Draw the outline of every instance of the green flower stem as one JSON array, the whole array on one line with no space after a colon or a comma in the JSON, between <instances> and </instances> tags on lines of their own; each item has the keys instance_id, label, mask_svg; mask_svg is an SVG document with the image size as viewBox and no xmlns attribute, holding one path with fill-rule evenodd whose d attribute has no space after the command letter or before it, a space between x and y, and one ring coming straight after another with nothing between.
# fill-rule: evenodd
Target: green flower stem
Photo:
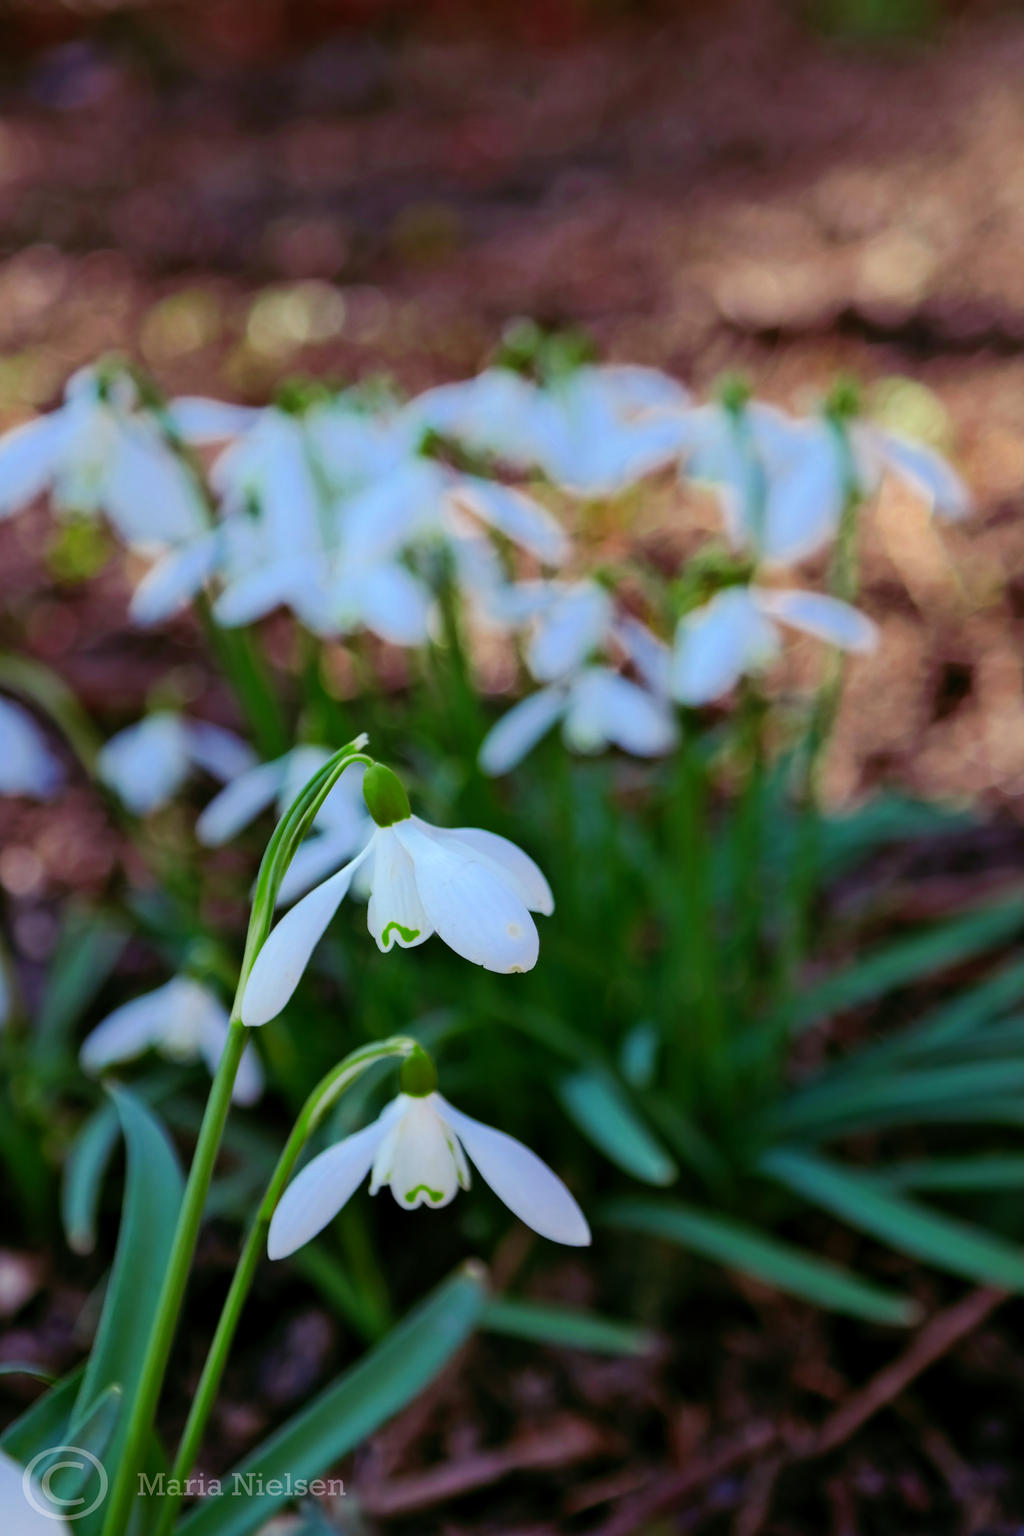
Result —
<instances>
[{"instance_id":1,"label":"green flower stem","mask_svg":"<svg viewBox=\"0 0 1024 1536\"><path fill-rule=\"evenodd\" d=\"M195 1394L170 1477L171 1485L183 1485L195 1462L251 1284L265 1245L271 1219L299 1156L325 1113L352 1082L371 1066L390 1057L408 1057L421 1048L409 1037L395 1037L355 1051L325 1076L307 1099L275 1168L255 1218L245 1240ZM154 1536L168 1536L181 1502L181 1495L167 1495L164 1501Z\"/></svg>"},{"instance_id":2,"label":"green flower stem","mask_svg":"<svg viewBox=\"0 0 1024 1536\"><path fill-rule=\"evenodd\" d=\"M741 1026L746 1026L755 1018L758 999L758 983L761 954L764 890L763 867L765 756L764 743L764 705L754 684L748 680L742 685L737 730L739 765L743 778L734 814L732 887L733 899L732 915L736 965L734 973Z\"/></svg>"},{"instance_id":3,"label":"green flower stem","mask_svg":"<svg viewBox=\"0 0 1024 1536\"><path fill-rule=\"evenodd\" d=\"M214 618L208 597L201 592L195 599L195 606L216 659L228 681L261 755L269 759L279 756L287 749L289 738L287 725L257 638L252 630L220 626Z\"/></svg>"},{"instance_id":4,"label":"green flower stem","mask_svg":"<svg viewBox=\"0 0 1024 1536\"><path fill-rule=\"evenodd\" d=\"M264 855L252 903L245 948L225 1047L212 1083L184 1193L167 1268L143 1362L138 1390L130 1408L129 1426L120 1465L114 1471L104 1515L103 1536L125 1536L148 1438L151 1434L219 1146L231 1104L233 1086L248 1034L240 1019L241 1001L254 961L272 926L277 891L295 851L343 770L357 759L367 761L358 740L341 749L306 785L277 826Z\"/></svg>"}]
</instances>

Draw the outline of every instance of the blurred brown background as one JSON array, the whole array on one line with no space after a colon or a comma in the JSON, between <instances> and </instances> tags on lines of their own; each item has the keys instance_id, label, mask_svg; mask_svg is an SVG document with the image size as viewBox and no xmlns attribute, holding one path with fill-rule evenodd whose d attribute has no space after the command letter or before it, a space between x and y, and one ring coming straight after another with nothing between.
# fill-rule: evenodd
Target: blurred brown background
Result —
<instances>
[{"instance_id":1,"label":"blurred brown background","mask_svg":"<svg viewBox=\"0 0 1024 1536\"><path fill-rule=\"evenodd\" d=\"M282 375L305 370L344 379L387 370L408 390L479 368L511 316L585 325L605 357L659 363L702 390L725 369L744 368L764 396L807 407L840 369L855 374L886 419L948 447L976 491L979 511L969 526L937 535L909 502L887 493L869 532L866 603L886 629L880 655L856 668L831 777L836 795L889 779L954 798L977 794L1014 814L1024 783L1019 630L1024 601L1024 261L1024 12L1013 6L913 0L631 4L624 0L401 4L266 0L118 4L113 0L0 0L0 423L52 403L70 369L112 346L137 353L166 387L263 400ZM113 570L85 593L56 586L43 523L0 530L12 641L20 631L90 697L116 654L116 688L143 694L152 672L124 659L124 588ZM656 497L641 520L648 530L666 513Z\"/></svg>"}]
</instances>

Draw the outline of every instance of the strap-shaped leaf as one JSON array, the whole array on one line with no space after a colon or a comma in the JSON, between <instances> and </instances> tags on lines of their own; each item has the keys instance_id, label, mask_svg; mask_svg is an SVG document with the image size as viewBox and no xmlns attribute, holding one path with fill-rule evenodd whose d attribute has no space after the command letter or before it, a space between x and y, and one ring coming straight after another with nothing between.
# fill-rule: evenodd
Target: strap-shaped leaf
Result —
<instances>
[{"instance_id":1,"label":"strap-shaped leaf","mask_svg":"<svg viewBox=\"0 0 1024 1536\"><path fill-rule=\"evenodd\" d=\"M827 1140L886 1125L919 1123L936 1116L940 1119L985 1120L986 1101L1024 1092L1024 1059L1002 1058L890 1074L823 1083L790 1096L767 1113L762 1124L770 1138L799 1137Z\"/></svg>"},{"instance_id":2,"label":"strap-shaped leaf","mask_svg":"<svg viewBox=\"0 0 1024 1536\"><path fill-rule=\"evenodd\" d=\"M480 1326L487 1331L536 1343L614 1355L642 1355L650 1352L654 1344L653 1336L647 1331L633 1324L568 1307L525 1300L501 1297L488 1302L481 1317Z\"/></svg>"},{"instance_id":3,"label":"strap-shaped leaf","mask_svg":"<svg viewBox=\"0 0 1024 1536\"><path fill-rule=\"evenodd\" d=\"M68 1048L72 1030L112 972L125 945L127 935L97 914L73 911L63 925L50 968L48 982L34 1023L31 1046L34 1059L45 1070L56 1054Z\"/></svg>"},{"instance_id":4,"label":"strap-shaped leaf","mask_svg":"<svg viewBox=\"0 0 1024 1536\"><path fill-rule=\"evenodd\" d=\"M111 1104L102 1104L81 1126L72 1143L65 1160L61 1191L61 1214L66 1240L70 1249L77 1254L90 1254L95 1247L97 1214L103 1179L118 1139L120 1127L117 1112Z\"/></svg>"},{"instance_id":5,"label":"strap-shaped leaf","mask_svg":"<svg viewBox=\"0 0 1024 1536\"><path fill-rule=\"evenodd\" d=\"M110 1088L126 1142L126 1180L117 1248L97 1332L68 1429L71 1444L93 1413L99 1401L115 1384L124 1396L125 1409L104 1458L109 1469L116 1467L169 1255L184 1184L175 1152L162 1126L138 1098L121 1086ZM92 1536L92 1517L79 1522L79 1536Z\"/></svg>"},{"instance_id":6,"label":"strap-shaped leaf","mask_svg":"<svg viewBox=\"0 0 1024 1536\"><path fill-rule=\"evenodd\" d=\"M817 1258L745 1224L676 1202L660 1201L651 1197L635 1197L612 1202L602 1214L607 1223L664 1239L824 1308L884 1324L905 1325L914 1322L919 1310L913 1300L873 1284L828 1261Z\"/></svg>"},{"instance_id":7,"label":"strap-shaped leaf","mask_svg":"<svg viewBox=\"0 0 1024 1536\"><path fill-rule=\"evenodd\" d=\"M901 1252L977 1283L1001 1286L1014 1291L1024 1290L1024 1251L997 1236L919 1204L891 1190L884 1181L861 1172L851 1172L809 1151L778 1147L763 1155L758 1164L763 1173L813 1204Z\"/></svg>"},{"instance_id":8,"label":"strap-shaped leaf","mask_svg":"<svg viewBox=\"0 0 1024 1536\"><path fill-rule=\"evenodd\" d=\"M38 1399L17 1419L7 1427L0 1439L0 1449L24 1465L43 1449L67 1442L67 1431L73 1409L80 1390L84 1367L79 1366Z\"/></svg>"},{"instance_id":9,"label":"strap-shaped leaf","mask_svg":"<svg viewBox=\"0 0 1024 1536\"><path fill-rule=\"evenodd\" d=\"M557 1086L558 1096L568 1115L591 1142L621 1169L643 1182L659 1185L670 1184L678 1175L678 1167L641 1119L628 1100L624 1091L610 1074L595 1068L588 1068L562 1079Z\"/></svg>"},{"instance_id":10,"label":"strap-shaped leaf","mask_svg":"<svg viewBox=\"0 0 1024 1536\"><path fill-rule=\"evenodd\" d=\"M894 1188L938 1191L951 1193L988 1192L997 1190L1024 1189L1024 1153L981 1153L957 1158L941 1158L903 1161L876 1168L872 1172Z\"/></svg>"},{"instance_id":11,"label":"strap-shaped leaf","mask_svg":"<svg viewBox=\"0 0 1024 1536\"><path fill-rule=\"evenodd\" d=\"M478 1324L487 1298L484 1273L478 1264L466 1264L417 1306L383 1341L262 1444L223 1480L223 1495L207 1499L182 1521L178 1536L243 1536L262 1527L272 1514L292 1499L295 1480L323 1477L336 1462L424 1390Z\"/></svg>"}]
</instances>

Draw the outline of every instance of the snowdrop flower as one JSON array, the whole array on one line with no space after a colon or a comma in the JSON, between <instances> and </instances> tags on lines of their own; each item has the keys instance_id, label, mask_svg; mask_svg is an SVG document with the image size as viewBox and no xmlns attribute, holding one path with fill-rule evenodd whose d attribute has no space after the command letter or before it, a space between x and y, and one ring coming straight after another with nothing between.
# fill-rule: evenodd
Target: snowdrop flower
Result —
<instances>
[{"instance_id":1,"label":"snowdrop flower","mask_svg":"<svg viewBox=\"0 0 1024 1536\"><path fill-rule=\"evenodd\" d=\"M68 1500L59 1496L59 1477L50 1492L48 1472L60 1458L43 1455L28 1463L33 1473L26 1477L27 1469L5 1452L0 1451L0 1506L4 1513L5 1536L58 1536L61 1530L69 1531L74 1528L62 1517L62 1510L68 1507ZM83 1466L82 1453L78 1452L76 1466ZM90 1486L86 1497L95 1497L94 1486Z\"/></svg>"},{"instance_id":2,"label":"snowdrop flower","mask_svg":"<svg viewBox=\"0 0 1024 1536\"><path fill-rule=\"evenodd\" d=\"M872 495L882 474L889 473L927 502L936 517L946 521L959 521L971 512L971 498L966 486L945 458L925 443L881 428L869 422L854 420L848 425L863 496Z\"/></svg>"},{"instance_id":3,"label":"snowdrop flower","mask_svg":"<svg viewBox=\"0 0 1024 1536\"><path fill-rule=\"evenodd\" d=\"M241 1014L244 1024L256 1026L273 1019L288 1003L322 934L363 865L369 893L367 925L381 952L421 945L435 932L456 954L491 971L506 973L530 970L536 962L540 942L531 912L552 913L554 904L550 887L536 864L511 841L477 828L440 829L412 815L403 786L390 770L377 763L365 771L363 796L377 826L366 847L341 869L302 898L276 925L255 960L243 998Z\"/></svg>"},{"instance_id":4,"label":"snowdrop flower","mask_svg":"<svg viewBox=\"0 0 1024 1536\"><path fill-rule=\"evenodd\" d=\"M848 652L869 652L877 645L877 629L870 619L851 606L827 595L797 590L781 591L751 586L728 586L703 606L682 617L678 626L671 666L670 686L674 697L685 705L697 706L711 702L732 689L743 676L762 669L775 660L781 649L780 624L795 628Z\"/></svg>"},{"instance_id":5,"label":"snowdrop flower","mask_svg":"<svg viewBox=\"0 0 1024 1536\"><path fill-rule=\"evenodd\" d=\"M603 497L618 495L679 456L689 396L682 386L657 370L649 368L582 366L548 384L542 392L537 413L536 464L553 483L578 496Z\"/></svg>"},{"instance_id":6,"label":"snowdrop flower","mask_svg":"<svg viewBox=\"0 0 1024 1536\"><path fill-rule=\"evenodd\" d=\"M484 772L493 776L505 773L515 766L560 719L565 745L579 753L596 754L611 745L636 756L657 756L671 750L677 738L677 726L671 710L664 700L606 666L595 665L582 668L570 681L544 688L518 702L491 729L480 748L479 763Z\"/></svg>"},{"instance_id":7,"label":"snowdrop flower","mask_svg":"<svg viewBox=\"0 0 1024 1536\"><path fill-rule=\"evenodd\" d=\"M439 1210L451 1202L457 1191L470 1185L469 1161L515 1216L546 1238L572 1246L588 1246L591 1237L586 1219L567 1187L540 1158L517 1140L458 1111L437 1092L433 1064L424 1056L410 1058L409 1066L421 1066L420 1083L403 1072L403 1090L370 1125L316 1156L287 1187L272 1217L268 1237L269 1258L284 1258L316 1236L347 1202L366 1176L371 1173L371 1195L387 1184L400 1208L410 1210L422 1205Z\"/></svg>"},{"instance_id":8,"label":"snowdrop flower","mask_svg":"<svg viewBox=\"0 0 1024 1536\"><path fill-rule=\"evenodd\" d=\"M213 992L188 976L181 975L153 991L117 1007L91 1032L80 1049L80 1066L92 1076L103 1072L112 1066L135 1059L151 1049L176 1062L204 1061L212 1077L216 1072L228 1035L229 1013ZM255 1103L263 1091L263 1076L258 1058L250 1043L243 1054L233 1092L234 1101L244 1105Z\"/></svg>"},{"instance_id":9,"label":"snowdrop flower","mask_svg":"<svg viewBox=\"0 0 1024 1536\"><path fill-rule=\"evenodd\" d=\"M31 715L19 705L0 698L0 795L23 795L42 800L52 798L65 779L63 766L50 749L42 732Z\"/></svg>"},{"instance_id":10,"label":"snowdrop flower","mask_svg":"<svg viewBox=\"0 0 1024 1536\"><path fill-rule=\"evenodd\" d=\"M158 711L121 731L108 741L97 756L100 778L114 791L134 815L146 815L168 803L196 767L223 781L232 779L256 763L252 750L233 733L208 723L190 721L171 711Z\"/></svg>"},{"instance_id":11,"label":"snowdrop flower","mask_svg":"<svg viewBox=\"0 0 1024 1536\"><path fill-rule=\"evenodd\" d=\"M136 386L126 372L103 374L89 367L75 374L67 386L64 403L50 414L13 429L0 440L0 517L11 515L49 488L59 513L105 513L123 539L132 546L176 545L200 535L206 524L204 508L189 469L167 443L154 417L139 408Z\"/></svg>"},{"instance_id":12,"label":"snowdrop flower","mask_svg":"<svg viewBox=\"0 0 1024 1536\"><path fill-rule=\"evenodd\" d=\"M196 838L206 846L219 846L231 840L258 815L274 803L282 815L310 779L327 761L331 753L324 748L303 744L277 760L247 768L224 787L206 807L196 823ZM354 764L345 771L327 797L314 822L312 833L296 852L279 889L278 905L288 905L324 878L366 843L373 827L362 795L363 764Z\"/></svg>"},{"instance_id":13,"label":"snowdrop flower","mask_svg":"<svg viewBox=\"0 0 1024 1536\"><path fill-rule=\"evenodd\" d=\"M421 433L429 430L459 443L475 454L495 457L524 470L533 466L536 449L536 421L540 392L537 385L515 370L504 367L491 367L472 378L435 387L415 398L406 408L407 419L417 424Z\"/></svg>"}]
</instances>

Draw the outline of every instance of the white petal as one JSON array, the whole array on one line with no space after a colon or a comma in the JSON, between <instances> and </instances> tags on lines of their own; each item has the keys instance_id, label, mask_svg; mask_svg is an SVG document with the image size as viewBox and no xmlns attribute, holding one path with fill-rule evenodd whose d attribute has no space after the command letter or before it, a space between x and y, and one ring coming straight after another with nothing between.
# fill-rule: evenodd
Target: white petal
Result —
<instances>
[{"instance_id":1,"label":"white petal","mask_svg":"<svg viewBox=\"0 0 1024 1536\"><path fill-rule=\"evenodd\" d=\"M439 1095L432 1094L421 1098L400 1095L398 1102L403 1105L400 1117L390 1133L386 1171L380 1166L383 1143L374 1170L376 1188L386 1178L396 1202L404 1209L413 1209L422 1204L438 1209L450 1203L460 1186L459 1165L454 1148L457 1143L454 1134L439 1113Z\"/></svg>"},{"instance_id":2,"label":"white petal","mask_svg":"<svg viewBox=\"0 0 1024 1536\"><path fill-rule=\"evenodd\" d=\"M54 1460L46 1456L38 1463L28 1484L31 1495L31 1502L25 1484L25 1468L6 1453L0 1450L0 1508L4 1512L4 1536L60 1536L60 1532L74 1532L75 1526L61 1517L60 1479L56 1477L52 1494L48 1495L38 1478L54 1465ZM81 1451L71 1447L71 1456L67 1458L76 1470L85 1468L84 1475L94 1478L85 1490L83 1502L96 1497L98 1474L91 1471Z\"/></svg>"},{"instance_id":3,"label":"white petal","mask_svg":"<svg viewBox=\"0 0 1024 1536\"><path fill-rule=\"evenodd\" d=\"M547 564L560 564L567 558L570 548L568 536L553 515L537 501L521 492L497 482L463 474L451 488L452 497L495 530Z\"/></svg>"},{"instance_id":4,"label":"white petal","mask_svg":"<svg viewBox=\"0 0 1024 1536\"><path fill-rule=\"evenodd\" d=\"M194 1025L199 1051L211 1075L215 1075L228 1039L229 1027L229 1013L216 996L203 987L204 997L195 999L196 1015ZM241 1056L232 1092L232 1101L244 1106L253 1104L261 1097L264 1085L262 1068L254 1046L250 1039Z\"/></svg>"},{"instance_id":5,"label":"white petal","mask_svg":"<svg viewBox=\"0 0 1024 1536\"><path fill-rule=\"evenodd\" d=\"M490 970L505 973L529 970L535 965L539 949L538 932L526 906L495 869L493 862L482 860L455 840L439 841L409 819L395 824L394 832L414 861L417 890L429 921L445 943L463 957Z\"/></svg>"},{"instance_id":6,"label":"white petal","mask_svg":"<svg viewBox=\"0 0 1024 1536\"><path fill-rule=\"evenodd\" d=\"M421 828L443 844L453 841L464 846L479 857L493 864L530 910L549 916L554 910L554 900L549 883L534 860L510 840L484 829L472 828L442 829L431 827L417 818L413 818Z\"/></svg>"},{"instance_id":7,"label":"white petal","mask_svg":"<svg viewBox=\"0 0 1024 1536\"><path fill-rule=\"evenodd\" d=\"M127 807L136 815L146 815L167 803L184 783L189 773L190 763L186 731L180 717L171 713L159 712L122 731L109 740L98 754L97 766L101 779L116 792Z\"/></svg>"},{"instance_id":8,"label":"white petal","mask_svg":"<svg viewBox=\"0 0 1024 1536\"><path fill-rule=\"evenodd\" d=\"M268 1234L268 1256L272 1259L284 1258L315 1237L347 1202L369 1172L375 1153L389 1126L389 1120L381 1118L315 1157L287 1187L272 1217Z\"/></svg>"},{"instance_id":9,"label":"white petal","mask_svg":"<svg viewBox=\"0 0 1024 1536\"><path fill-rule=\"evenodd\" d=\"M258 815L274 803L281 789L285 773L285 759L278 759L272 762L258 765L246 771L227 784L206 806L197 821L195 830L198 841L208 847L220 846L231 840Z\"/></svg>"},{"instance_id":10,"label":"white petal","mask_svg":"<svg viewBox=\"0 0 1024 1536\"><path fill-rule=\"evenodd\" d=\"M169 403L167 410L172 426L180 438L189 444L200 446L226 442L244 433L259 420L260 412L254 408L202 397L179 397Z\"/></svg>"},{"instance_id":11,"label":"white petal","mask_svg":"<svg viewBox=\"0 0 1024 1536\"><path fill-rule=\"evenodd\" d=\"M163 441L156 425L144 417L121 420L104 482L103 507L125 541L141 545L186 543L204 535L207 521L197 485L190 471Z\"/></svg>"},{"instance_id":12,"label":"white petal","mask_svg":"<svg viewBox=\"0 0 1024 1536\"><path fill-rule=\"evenodd\" d=\"M842 515L846 492L842 464L830 428L807 431L801 451L785 466L773 472L770 466L766 472L767 485L762 526L755 545L766 560L783 564L795 562L815 553L836 535Z\"/></svg>"},{"instance_id":13,"label":"white petal","mask_svg":"<svg viewBox=\"0 0 1024 1536\"><path fill-rule=\"evenodd\" d=\"M206 722L185 722L187 748L194 763L212 776L223 781L229 781L248 771L256 765L255 752L233 732Z\"/></svg>"},{"instance_id":14,"label":"white petal","mask_svg":"<svg viewBox=\"0 0 1024 1536\"><path fill-rule=\"evenodd\" d=\"M629 661L636 670L643 682L654 694L664 696L668 695L671 664L671 649L645 624L631 616L627 615L615 621L613 632Z\"/></svg>"},{"instance_id":15,"label":"white petal","mask_svg":"<svg viewBox=\"0 0 1024 1536\"><path fill-rule=\"evenodd\" d=\"M671 683L673 696L684 704L695 706L711 702L730 690L744 674L769 663L779 651L779 639L771 621L760 612L745 587L731 587L717 594L709 603L685 616L678 625L673 657Z\"/></svg>"},{"instance_id":16,"label":"white petal","mask_svg":"<svg viewBox=\"0 0 1024 1536\"><path fill-rule=\"evenodd\" d=\"M29 796L39 799L49 799L64 781L64 767L50 750L42 732L30 714L20 706L0 698L0 794Z\"/></svg>"},{"instance_id":17,"label":"white petal","mask_svg":"<svg viewBox=\"0 0 1024 1536\"><path fill-rule=\"evenodd\" d=\"M354 872L373 846L372 840L367 849L329 879L309 893L281 919L270 934L256 958L242 999L241 1018L248 1027L261 1025L276 1017L286 1005L298 984L315 947L349 888Z\"/></svg>"},{"instance_id":18,"label":"white petal","mask_svg":"<svg viewBox=\"0 0 1024 1536\"><path fill-rule=\"evenodd\" d=\"M415 539L441 527L446 476L439 466L420 459L402 467L344 503L342 519L342 543L345 557L356 565L390 559Z\"/></svg>"},{"instance_id":19,"label":"white petal","mask_svg":"<svg viewBox=\"0 0 1024 1536\"><path fill-rule=\"evenodd\" d=\"M780 621L844 650L865 653L877 648L878 628L869 618L852 606L826 594L795 590L778 591L751 588L761 611Z\"/></svg>"},{"instance_id":20,"label":"white petal","mask_svg":"<svg viewBox=\"0 0 1024 1536\"><path fill-rule=\"evenodd\" d=\"M227 627L247 625L265 616L278 607L287 605L295 607L301 605L303 592L312 585L317 585L317 574L304 555L292 559L278 558L251 571L228 580L214 607L214 616L217 622Z\"/></svg>"},{"instance_id":21,"label":"white petal","mask_svg":"<svg viewBox=\"0 0 1024 1536\"><path fill-rule=\"evenodd\" d=\"M591 1240L588 1224L577 1202L561 1179L534 1153L517 1140L456 1110L438 1095L441 1114L458 1136L474 1166L506 1206L528 1226L550 1240L573 1246L587 1246Z\"/></svg>"},{"instance_id":22,"label":"white petal","mask_svg":"<svg viewBox=\"0 0 1024 1536\"><path fill-rule=\"evenodd\" d=\"M594 582L580 582L567 589L550 610L541 617L526 653L527 666L538 681L552 682L581 667L592 651L603 645L612 617L611 598L604 588Z\"/></svg>"},{"instance_id":23,"label":"white petal","mask_svg":"<svg viewBox=\"0 0 1024 1536\"><path fill-rule=\"evenodd\" d=\"M674 716L665 703L637 684L604 667L586 668L571 688L564 726L565 739L571 747L580 752L597 752L609 742L637 756L655 756L671 750L677 734Z\"/></svg>"},{"instance_id":24,"label":"white petal","mask_svg":"<svg viewBox=\"0 0 1024 1536\"><path fill-rule=\"evenodd\" d=\"M378 831L374 841L374 859L367 918L369 930L382 952L388 952L396 942L402 949L417 946L431 936L433 929L418 894L413 861L396 836L393 828L383 828Z\"/></svg>"},{"instance_id":25,"label":"white petal","mask_svg":"<svg viewBox=\"0 0 1024 1536\"><path fill-rule=\"evenodd\" d=\"M491 728L480 747L479 764L484 773L494 776L506 773L525 757L561 716L565 703L565 694L561 688L544 688L518 702Z\"/></svg>"},{"instance_id":26,"label":"white petal","mask_svg":"<svg viewBox=\"0 0 1024 1536\"><path fill-rule=\"evenodd\" d=\"M174 981L129 1001L115 1009L91 1032L81 1046L79 1058L82 1069L91 1074L102 1072L112 1064L131 1060L160 1043L169 1012L174 1006Z\"/></svg>"},{"instance_id":27,"label":"white petal","mask_svg":"<svg viewBox=\"0 0 1024 1536\"><path fill-rule=\"evenodd\" d=\"M895 473L930 502L937 516L950 520L958 520L968 515L971 510L970 494L963 482L945 458L925 444L891 432L870 429L884 463Z\"/></svg>"},{"instance_id":28,"label":"white petal","mask_svg":"<svg viewBox=\"0 0 1024 1536\"><path fill-rule=\"evenodd\" d=\"M428 589L401 565L395 563L372 566L358 574L361 615L366 627L389 643L400 646L414 646L424 644L429 636L429 621L432 599Z\"/></svg>"},{"instance_id":29,"label":"white petal","mask_svg":"<svg viewBox=\"0 0 1024 1536\"><path fill-rule=\"evenodd\" d=\"M173 549L154 564L136 588L131 600L130 614L134 622L142 626L156 625L171 617L197 595L214 571L218 560L219 542L214 532L178 549Z\"/></svg>"},{"instance_id":30,"label":"white petal","mask_svg":"<svg viewBox=\"0 0 1024 1536\"><path fill-rule=\"evenodd\" d=\"M22 424L0 437L0 518L7 517L32 501L44 491L52 479L56 459L63 446L67 426L65 412L58 410L50 415Z\"/></svg>"}]
</instances>

